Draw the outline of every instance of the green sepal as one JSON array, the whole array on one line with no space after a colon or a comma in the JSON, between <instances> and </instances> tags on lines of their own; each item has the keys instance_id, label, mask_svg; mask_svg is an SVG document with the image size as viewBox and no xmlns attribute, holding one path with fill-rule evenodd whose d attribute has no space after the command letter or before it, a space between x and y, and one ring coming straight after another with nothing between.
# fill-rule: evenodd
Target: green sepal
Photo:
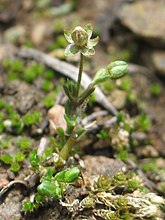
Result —
<instances>
[{"instance_id":1,"label":"green sepal","mask_svg":"<svg viewBox=\"0 0 165 220\"><path fill-rule=\"evenodd\" d=\"M110 79L110 77L109 73L107 69L100 69L96 74L94 77L93 81L92 82L93 85L96 85L100 83L104 82L108 79Z\"/></svg>"},{"instance_id":2,"label":"green sepal","mask_svg":"<svg viewBox=\"0 0 165 220\"><path fill-rule=\"evenodd\" d=\"M97 36L96 38L92 39L89 40L87 44L87 47L91 48L92 47L93 47L97 45L99 41L99 37Z\"/></svg>"},{"instance_id":3,"label":"green sepal","mask_svg":"<svg viewBox=\"0 0 165 220\"><path fill-rule=\"evenodd\" d=\"M69 31L65 30L64 31L64 35L67 41L72 44L73 42L72 38L71 37L71 33Z\"/></svg>"},{"instance_id":4,"label":"green sepal","mask_svg":"<svg viewBox=\"0 0 165 220\"><path fill-rule=\"evenodd\" d=\"M93 28L91 24L87 24L85 27L85 29L88 35L88 39L90 39L92 35L93 29Z\"/></svg>"},{"instance_id":5,"label":"green sepal","mask_svg":"<svg viewBox=\"0 0 165 220\"><path fill-rule=\"evenodd\" d=\"M79 52L79 47L74 44L69 44L66 48L64 52L64 55L67 56L72 56Z\"/></svg>"},{"instance_id":6,"label":"green sepal","mask_svg":"<svg viewBox=\"0 0 165 220\"><path fill-rule=\"evenodd\" d=\"M81 52L84 56L89 57L93 56L95 53L95 52L94 48L83 47L81 50Z\"/></svg>"}]
</instances>

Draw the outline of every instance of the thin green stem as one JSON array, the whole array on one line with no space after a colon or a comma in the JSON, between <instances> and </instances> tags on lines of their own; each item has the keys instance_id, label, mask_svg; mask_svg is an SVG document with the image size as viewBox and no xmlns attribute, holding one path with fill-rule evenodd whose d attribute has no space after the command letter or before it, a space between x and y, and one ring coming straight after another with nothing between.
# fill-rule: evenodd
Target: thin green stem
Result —
<instances>
[{"instance_id":1,"label":"thin green stem","mask_svg":"<svg viewBox=\"0 0 165 220\"><path fill-rule=\"evenodd\" d=\"M82 75L83 69L83 63L84 57L82 53L80 53L80 61L79 70L77 84L77 91L76 98L78 98L79 94L79 92L81 84Z\"/></svg>"}]
</instances>

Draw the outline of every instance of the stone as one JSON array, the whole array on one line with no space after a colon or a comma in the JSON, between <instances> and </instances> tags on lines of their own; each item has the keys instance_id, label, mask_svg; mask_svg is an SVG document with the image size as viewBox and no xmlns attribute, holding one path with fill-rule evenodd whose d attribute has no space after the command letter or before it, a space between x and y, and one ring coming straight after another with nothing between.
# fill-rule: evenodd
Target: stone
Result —
<instances>
[{"instance_id":1,"label":"stone","mask_svg":"<svg viewBox=\"0 0 165 220\"><path fill-rule=\"evenodd\" d=\"M52 33L52 24L49 22L45 21L41 21L37 23L33 26L31 33L31 39L33 43L37 46L42 45L44 40L46 40Z\"/></svg>"},{"instance_id":2,"label":"stone","mask_svg":"<svg viewBox=\"0 0 165 220\"><path fill-rule=\"evenodd\" d=\"M154 70L155 70L160 74L165 77L165 52L163 51L154 51L151 55L151 59Z\"/></svg>"},{"instance_id":3,"label":"stone","mask_svg":"<svg viewBox=\"0 0 165 220\"><path fill-rule=\"evenodd\" d=\"M142 38L151 42L157 46L165 45L165 2L161 0L156 0L158 1L152 0L144 0L146 1L140 0L142 1L135 1L131 4L123 4L123 5L119 11L119 12L118 16L122 24L128 28L134 33L138 36Z\"/></svg>"},{"instance_id":4,"label":"stone","mask_svg":"<svg viewBox=\"0 0 165 220\"><path fill-rule=\"evenodd\" d=\"M122 109L124 106L126 102L127 96L127 92L122 90L117 89L113 91L112 91L109 97L110 100L114 106L118 109Z\"/></svg>"},{"instance_id":5,"label":"stone","mask_svg":"<svg viewBox=\"0 0 165 220\"><path fill-rule=\"evenodd\" d=\"M65 110L63 106L56 104L50 109L49 109L48 113L49 123L49 127L51 135L57 134L56 133L56 129L60 127L64 129L65 132L66 128L66 122L64 118L65 112Z\"/></svg>"},{"instance_id":6,"label":"stone","mask_svg":"<svg viewBox=\"0 0 165 220\"><path fill-rule=\"evenodd\" d=\"M15 25L17 26L13 26L9 28L5 31L4 36L5 40L7 40L9 42L14 43L18 43L19 41L19 43L23 42L26 38L26 30L25 26L21 25Z\"/></svg>"}]
</instances>

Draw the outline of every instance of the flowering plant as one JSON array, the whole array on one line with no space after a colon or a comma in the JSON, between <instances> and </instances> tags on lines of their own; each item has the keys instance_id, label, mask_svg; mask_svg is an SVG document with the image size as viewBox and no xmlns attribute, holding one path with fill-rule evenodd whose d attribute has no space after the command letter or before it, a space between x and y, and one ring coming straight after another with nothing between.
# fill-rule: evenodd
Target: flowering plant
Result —
<instances>
[{"instance_id":1,"label":"flowering plant","mask_svg":"<svg viewBox=\"0 0 165 220\"><path fill-rule=\"evenodd\" d=\"M91 40L93 30L92 26L89 24L87 24L84 29L80 26L78 26L71 32L65 30L64 33L64 35L66 39L70 44L66 47L65 52L64 51L65 56L75 55L76 53L80 52L85 56L87 57L92 56L95 54L95 51L93 47L96 46L99 41L99 37L97 36L96 38L92 39Z\"/></svg>"}]
</instances>

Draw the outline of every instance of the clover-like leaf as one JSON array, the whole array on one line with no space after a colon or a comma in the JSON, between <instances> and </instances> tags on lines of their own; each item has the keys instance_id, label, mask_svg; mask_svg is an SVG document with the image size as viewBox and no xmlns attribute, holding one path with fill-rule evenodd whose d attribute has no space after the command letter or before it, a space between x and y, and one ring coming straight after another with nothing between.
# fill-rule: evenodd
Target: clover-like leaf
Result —
<instances>
[{"instance_id":1,"label":"clover-like leaf","mask_svg":"<svg viewBox=\"0 0 165 220\"><path fill-rule=\"evenodd\" d=\"M99 37L97 36L96 38L92 39L89 40L87 45L89 48L93 47L97 45L99 41Z\"/></svg>"},{"instance_id":2,"label":"clover-like leaf","mask_svg":"<svg viewBox=\"0 0 165 220\"><path fill-rule=\"evenodd\" d=\"M75 55L79 50L79 46L78 48L75 44L69 44L66 48L64 52L64 55L67 56Z\"/></svg>"},{"instance_id":3,"label":"clover-like leaf","mask_svg":"<svg viewBox=\"0 0 165 220\"><path fill-rule=\"evenodd\" d=\"M64 35L67 41L72 44L73 42L71 35L71 33L69 32L70 31L64 30Z\"/></svg>"},{"instance_id":4,"label":"clover-like leaf","mask_svg":"<svg viewBox=\"0 0 165 220\"><path fill-rule=\"evenodd\" d=\"M89 57L94 55L95 53L95 52L94 48L83 47L81 50L81 52L84 56Z\"/></svg>"}]
</instances>

